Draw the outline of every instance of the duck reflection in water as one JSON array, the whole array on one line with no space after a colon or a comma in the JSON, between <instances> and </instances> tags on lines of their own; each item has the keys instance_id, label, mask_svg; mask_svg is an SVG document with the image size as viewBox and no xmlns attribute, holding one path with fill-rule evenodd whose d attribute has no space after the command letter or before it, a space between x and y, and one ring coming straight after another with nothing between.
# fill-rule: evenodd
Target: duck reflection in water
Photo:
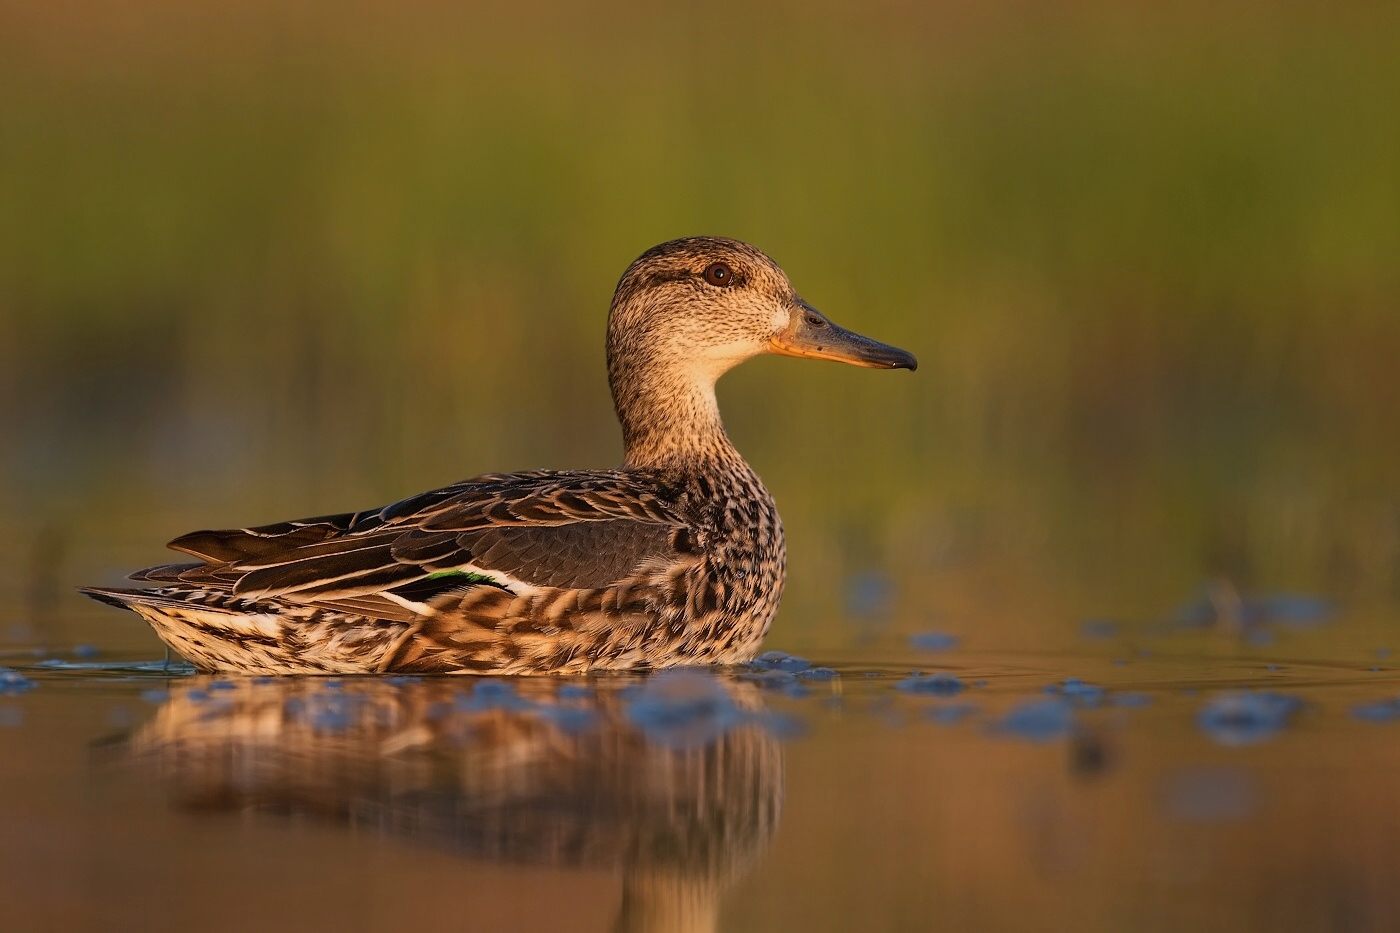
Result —
<instances>
[{"instance_id":1,"label":"duck reflection in water","mask_svg":"<svg viewBox=\"0 0 1400 933\"><path fill-rule=\"evenodd\" d=\"M617 871L624 883L616 931L695 931L715 929L721 892L750 869L767 849L779 818L783 788L783 750L773 731L781 720L765 709L755 687L712 673L684 669L647 678L621 677L572 682L538 678L482 680L465 692L461 679L349 679L342 682L296 678L219 681L199 678L178 686L152 719L129 740L128 750L137 762L155 769L178 807L195 812L247 811L314 817L456 851L465 856L525 866Z\"/></svg>"}]
</instances>

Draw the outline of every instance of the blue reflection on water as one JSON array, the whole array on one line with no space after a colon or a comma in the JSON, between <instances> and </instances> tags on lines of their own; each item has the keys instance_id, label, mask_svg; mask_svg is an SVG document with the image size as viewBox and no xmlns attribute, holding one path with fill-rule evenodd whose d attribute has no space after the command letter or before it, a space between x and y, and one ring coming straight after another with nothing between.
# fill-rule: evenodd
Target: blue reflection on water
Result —
<instances>
[{"instance_id":1,"label":"blue reflection on water","mask_svg":"<svg viewBox=\"0 0 1400 933\"><path fill-rule=\"evenodd\" d=\"M1374 702L1353 707L1351 711L1353 717L1359 720L1376 723L1387 723L1400 719L1400 698L1393 698Z\"/></svg>"},{"instance_id":2,"label":"blue reflection on water","mask_svg":"<svg viewBox=\"0 0 1400 933\"><path fill-rule=\"evenodd\" d=\"M0 695L9 696L16 696L29 692L37 687L37 683L19 672L8 668L0 668Z\"/></svg>"},{"instance_id":3,"label":"blue reflection on water","mask_svg":"<svg viewBox=\"0 0 1400 933\"><path fill-rule=\"evenodd\" d=\"M949 697L961 693L965 688L964 682L952 674L942 673L929 675L917 675L911 676L895 684L895 688L910 694Z\"/></svg>"},{"instance_id":4,"label":"blue reflection on water","mask_svg":"<svg viewBox=\"0 0 1400 933\"><path fill-rule=\"evenodd\" d=\"M454 698L453 705L457 711L467 713L483 712L490 710L526 711L534 709L534 704L519 695L514 686L510 682L491 679L482 679L475 684L470 694L457 694Z\"/></svg>"},{"instance_id":5,"label":"blue reflection on water","mask_svg":"<svg viewBox=\"0 0 1400 933\"><path fill-rule=\"evenodd\" d=\"M958 637L950 633L934 631L927 631L913 634L909 637L908 642L912 648L922 651L946 651L955 648L959 641Z\"/></svg>"},{"instance_id":6,"label":"blue reflection on water","mask_svg":"<svg viewBox=\"0 0 1400 933\"><path fill-rule=\"evenodd\" d=\"M1048 685L1044 688L1045 692L1058 695L1076 705L1084 707L1096 707L1102 702L1105 692L1103 688L1097 685L1085 682L1077 678L1069 678L1058 684Z\"/></svg>"},{"instance_id":7,"label":"blue reflection on water","mask_svg":"<svg viewBox=\"0 0 1400 933\"><path fill-rule=\"evenodd\" d=\"M1198 712L1197 725L1220 745L1239 746L1255 744L1271 739L1282 731L1302 705L1302 701L1295 697L1271 692L1229 691L1216 695Z\"/></svg>"},{"instance_id":8,"label":"blue reflection on water","mask_svg":"<svg viewBox=\"0 0 1400 933\"><path fill-rule=\"evenodd\" d=\"M762 671L777 671L791 673L796 673L808 670L812 665L807 659L774 650L761 654L747 665L751 670Z\"/></svg>"},{"instance_id":9,"label":"blue reflection on water","mask_svg":"<svg viewBox=\"0 0 1400 933\"><path fill-rule=\"evenodd\" d=\"M355 728L359 723L359 713L365 702L364 696L351 693L326 691L288 699L286 706L287 713L295 719L303 722L314 731L332 733L345 732Z\"/></svg>"},{"instance_id":10,"label":"blue reflection on water","mask_svg":"<svg viewBox=\"0 0 1400 933\"><path fill-rule=\"evenodd\" d=\"M940 725L955 725L977 712L977 708L974 704L959 703L933 706L924 712L927 719Z\"/></svg>"},{"instance_id":11,"label":"blue reflection on water","mask_svg":"<svg viewBox=\"0 0 1400 933\"><path fill-rule=\"evenodd\" d=\"M1150 694L1127 692L1114 694L1110 697L1110 702L1116 706L1130 708L1140 708L1153 704L1153 698Z\"/></svg>"},{"instance_id":12,"label":"blue reflection on water","mask_svg":"<svg viewBox=\"0 0 1400 933\"><path fill-rule=\"evenodd\" d=\"M839 672L829 667L815 667L798 673L796 676L804 680L817 681L827 681L841 678Z\"/></svg>"},{"instance_id":13,"label":"blue reflection on water","mask_svg":"<svg viewBox=\"0 0 1400 933\"><path fill-rule=\"evenodd\" d=\"M995 724L994 733L1032 741L1049 741L1069 735L1074 725L1074 709L1069 703L1061 698L1028 702L1012 708Z\"/></svg>"},{"instance_id":14,"label":"blue reflection on water","mask_svg":"<svg viewBox=\"0 0 1400 933\"><path fill-rule=\"evenodd\" d=\"M663 672L648 679L627 706L626 717L652 741L672 748L693 748L707 745L731 729L750 721L751 715L737 705L722 685L711 676L699 671L679 670Z\"/></svg>"},{"instance_id":15,"label":"blue reflection on water","mask_svg":"<svg viewBox=\"0 0 1400 933\"><path fill-rule=\"evenodd\" d=\"M1337 613L1336 603L1326 598L1304 594L1278 593L1251 598L1242 598L1234 594L1233 586L1207 586L1205 595L1179 607L1172 617L1177 626L1191 628L1204 628L1217 625L1235 625L1244 629L1245 635L1261 645L1271 640L1266 629L1267 625L1291 628L1306 628L1330 622Z\"/></svg>"}]
</instances>

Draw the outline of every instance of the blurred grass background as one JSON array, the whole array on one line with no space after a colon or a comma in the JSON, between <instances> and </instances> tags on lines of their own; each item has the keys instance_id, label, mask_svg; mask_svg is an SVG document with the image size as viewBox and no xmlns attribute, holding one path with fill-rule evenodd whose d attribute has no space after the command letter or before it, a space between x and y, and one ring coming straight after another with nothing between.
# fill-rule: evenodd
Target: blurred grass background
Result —
<instances>
[{"instance_id":1,"label":"blurred grass background","mask_svg":"<svg viewBox=\"0 0 1400 933\"><path fill-rule=\"evenodd\" d=\"M1331 596L1372 642L1395 631L1400 584L1400 7L1384 3L818 2L576 5L540 0L510 5L153 0L0 0L0 510L0 598L11 637L155 646L139 625L83 605L70 588L164 559L159 543L184 531L365 507L486 470L613 465L621 454L603 372L603 327L610 290L628 261L654 242L703 231L748 239L774 255L807 298L841 323L915 351L922 365L914 376L763 359L726 378L720 393L731 433L777 497L790 533L791 581L772 644L812 651L928 628L952 629L980 647L1053 647L1073 638L1082 617L1159 618L1206 580Z\"/></svg>"}]
</instances>

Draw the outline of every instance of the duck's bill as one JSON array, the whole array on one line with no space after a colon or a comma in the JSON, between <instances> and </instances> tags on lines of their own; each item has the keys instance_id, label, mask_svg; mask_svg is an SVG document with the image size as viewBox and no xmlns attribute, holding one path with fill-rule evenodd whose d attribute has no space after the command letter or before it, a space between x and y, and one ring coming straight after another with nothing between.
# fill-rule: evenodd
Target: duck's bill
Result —
<instances>
[{"instance_id":1,"label":"duck's bill","mask_svg":"<svg viewBox=\"0 0 1400 933\"><path fill-rule=\"evenodd\" d=\"M885 344L837 326L804 302L792 313L792 321L786 330L770 338L770 350L775 353L804 358L832 360L870 368L916 370L917 359L907 351Z\"/></svg>"}]
</instances>

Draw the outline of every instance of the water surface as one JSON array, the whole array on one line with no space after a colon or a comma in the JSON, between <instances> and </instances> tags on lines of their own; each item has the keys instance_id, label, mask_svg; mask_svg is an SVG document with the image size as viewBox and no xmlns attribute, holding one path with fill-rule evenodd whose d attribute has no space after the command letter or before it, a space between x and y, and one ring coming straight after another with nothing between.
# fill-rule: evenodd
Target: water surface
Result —
<instances>
[{"instance_id":1,"label":"water surface","mask_svg":"<svg viewBox=\"0 0 1400 933\"><path fill-rule=\"evenodd\" d=\"M1071 655L940 653L937 664L817 664L777 657L753 668L628 677L510 679L436 678L217 678L143 658L13 658L0 708L1 910L11 930L185 929L196 916L203 930L460 930L1388 930L1400 920L1392 867L1400 863L1400 667L1151 651L1118 658L1108 648Z\"/></svg>"}]
</instances>

